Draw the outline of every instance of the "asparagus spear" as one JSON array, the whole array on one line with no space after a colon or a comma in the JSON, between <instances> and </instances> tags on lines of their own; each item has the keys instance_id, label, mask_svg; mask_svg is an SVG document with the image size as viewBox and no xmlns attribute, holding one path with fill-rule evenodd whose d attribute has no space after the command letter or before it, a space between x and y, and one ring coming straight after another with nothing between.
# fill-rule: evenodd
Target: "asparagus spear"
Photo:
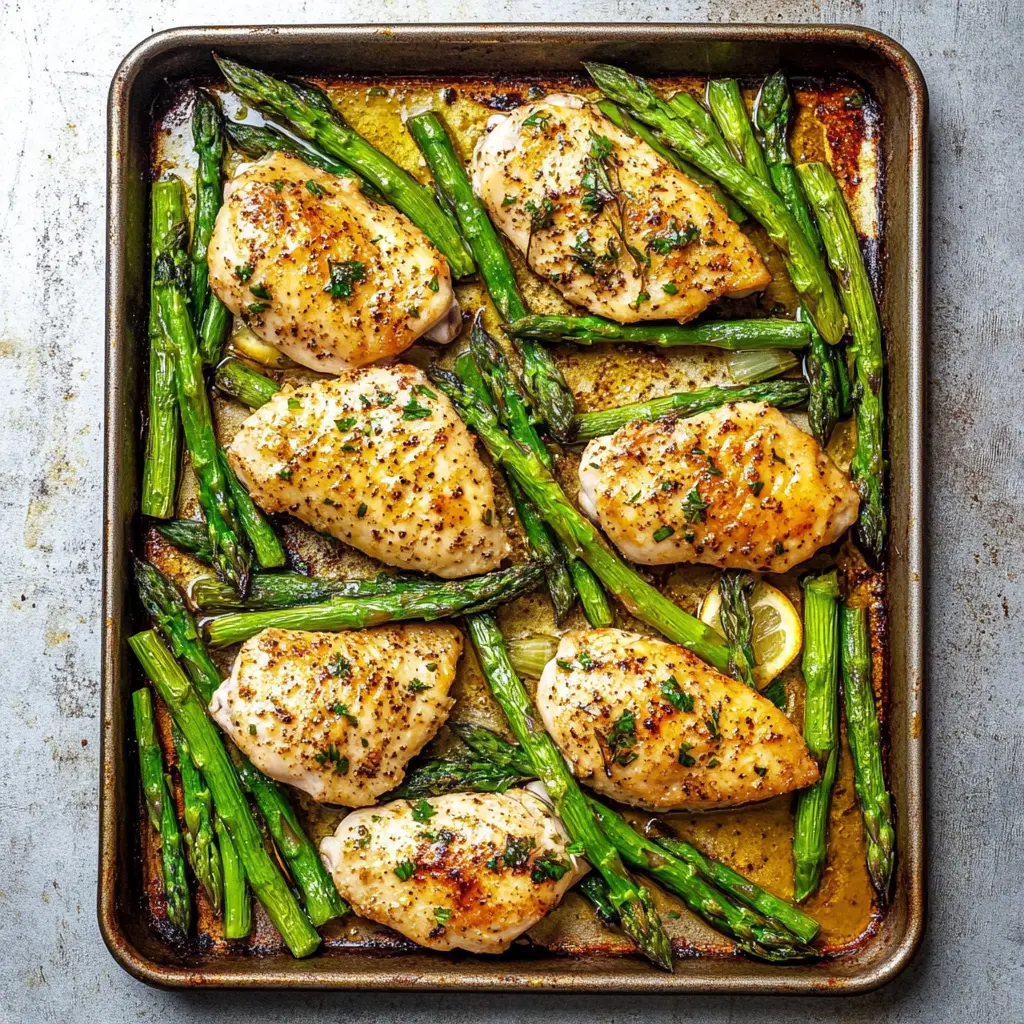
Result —
<instances>
[{"instance_id":1,"label":"asparagus spear","mask_svg":"<svg viewBox=\"0 0 1024 1024\"><path fill-rule=\"evenodd\" d=\"M163 225L160 235L154 239L156 254L154 275L161 322L174 351L174 375L178 404L193 470L197 478L200 501L207 521L211 548L219 568L242 592L246 589L250 568L248 551L238 532L235 508L220 464L211 411L203 377L202 364L187 306L185 287L187 255L183 246L187 228L183 221L173 225ZM154 183L154 204L163 203L164 192L181 194L184 186L179 178L172 178Z\"/></svg>"},{"instance_id":2,"label":"asparagus spear","mask_svg":"<svg viewBox=\"0 0 1024 1024\"><path fill-rule=\"evenodd\" d=\"M300 88L235 62L214 55L219 67L235 93L264 112L281 119L298 135L316 144L323 152L342 161L375 187L424 232L447 259L456 278L473 274L473 262L457 230L435 201L429 189L376 149L345 122L325 97L318 101L310 87Z\"/></svg>"},{"instance_id":3,"label":"asparagus spear","mask_svg":"<svg viewBox=\"0 0 1024 1024\"><path fill-rule=\"evenodd\" d=\"M881 736L872 682L872 663L866 609L844 605L841 612L841 649L843 688L848 738L853 759L855 788L863 819L867 848L867 866L873 884L884 902L888 896L894 865L895 836L891 798L886 786L881 751Z\"/></svg>"},{"instance_id":4,"label":"asparagus spear","mask_svg":"<svg viewBox=\"0 0 1024 1024\"><path fill-rule=\"evenodd\" d=\"M822 769L820 781L797 794L793 847L794 869L794 898L800 903L817 889L825 862L829 806L838 763L839 747L838 701L839 631L838 603L839 593L836 570L804 579L804 630L805 636L802 666L806 687L803 733L810 752Z\"/></svg>"},{"instance_id":5,"label":"asparagus spear","mask_svg":"<svg viewBox=\"0 0 1024 1024\"><path fill-rule=\"evenodd\" d=\"M428 761L411 770L401 785L389 794L389 799L413 799L461 791L504 793L508 788L532 777L532 769L523 774L495 764L491 761L471 758L447 758Z\"/></svg>"},{"instance_id":6,"label":"asparagus spear","mask_svg":"<svg viewBox=\"0 0 1024 1024\"><path fill-rule=\"evenodd\" d=\"M625 424L639 420L651 421L670 415L689 417L730 402L747 401L765 402L777 408L788 408L807 402L809 387L804 381L777 379L766 382L747 386L720 387L716 386L668 395L646 401L578 415L576 437L581 443L597 437L613 433Z\"/></svg>"},{"instance_id":7,"label":"asparagus spear","mask_svg":"<svg viewBox=\"0 0 1024 1024\"><path fill-rule=\"evenodd\" d=\"M823 254L822 241L811 213L791 157L788 142L788 131L793 112L793 101L786 77L781 71L777 71L762 84L755 101L753 117L757 128L761 134L770 182L819 254Z\"/></svg>"},{"instance_id":8,"label":"asparagus spear","mask_svg":"<svg viewBox=\"0 0 1024 1024\"><path fill-rule=\"evenodd\" d=\"M239 781L216 728L207 716L205 707L172 655L153 630L131 636L128 642L154 687L168 706L175 723L187 739L195 761L207 781L215 805L235 846L250 884L294 956L301 957L311 954L320 945L320 938L301 909L290 888L263 845L262 837L249 808Z\"/></svg>"},{"instance_id":9,"label":"asparagus spear","mask_svg":"<svg viewBox=\"0 0 1024 1024\"><path fill-rule=\"evenodd\" d=\"M271 399L280 389L280 385L248 364L234 358L227 358L217 367L214 378L214 383L218 389L228 395L237 399L251 408L258 408Z\"/></svg>"},{"instance_id":10,"label":"asparagus spear","mask_svg":"<svg viewBox=\"0 0 1024 1024\"><path fill-rule=\"evenodd\" d=\"M330 876L320 861L315 848L301 830L284 788L269 779L262 779L256 786L251 773L257 771L240 755L240 774L253 793L272 837L302 893L311 918L317 926L346 912L347 907L337 894ZM150 564L136 560L135 574L141 600L147 611L171 645L175 657L182 661L200 697L207 705L220 684L220 673L201 643L196 625L175 586ZM225 920L234 915L231 898L239 895L239 889L227 885L227 854L222 840L221 852L225 865ZM239 918L244 920L244 912L237 911Z\"/></svg>"},{"instance_id":11,"label":"asparagus spear","mask_svg":"<svg viewBox=\"0 0 1024 1024\"><path fill-rule=\"evenodd\" d=\"M694 846L673 836L654 836L654 841L677 858L694 867L705 882L720 888L731 898L747 905L777 922L803 942L810 943L821 929L817 922L797 908L770 893L721 862L705 856ZM510 772L519 772L528 778L531 774L531 763L523 748L512 744L485 728L462 723L455 726L459 734L473 751ZM626 823L616 815L606 833L624 857L630 857L630 850L636 850L636 839L623 832L621 826ZM598 820L604 825L605 816L614 814L594 799L588 798ZM647 844L645 857L652 859L657 856ZM472 778L468 776L462 788L473 789ZM647 870L646 864L640 870Z\"/></svg>"},{"instance_id":12,"label":"asparagus spear","mask_svg":"<svg viewBox=\"0 0 1024 1024\"><path fill-rule=\"evenodd\" d=\"M798 317L808 323L812 331L811 344L805 355L805 371L809 383L808 418L811 433L822 446L826 445L840 416L841 395L838 372L838 364L841 354L838 346L829 346L814 327L806 311L801 306L797 312Z\"/></svg>"},{"instance_id":13,"label":"asparagus spear","mask_svg":"<svg viewBox=\"0 0 1024 1024\"><path fill-rule=\"evenodd\" d=\"M360 183L360 188L363 193L376 201L387 202L383 194L344 163L330 157L267 125L258 126L229 121L225 123L225 131L232 146L250 156L257 158L272 152L283 152L297 157L309 165L340 177L356 178Z\"/></svg>"},{"instance_id":14,"label":"asparagus spear","mask_svg":"<svg viewBox=\"0 0 1024 1024\"><path fill-rule=\"evenodd\" d=\"M160 837L161 859L168 919L183 932L188 932L191 922L191 899L188 887L182 839L166 775L162 750L157 737L151 694L147 688L141 688L132 694L135 731L138 745L142 787L149 820Z\"/></svg>"},{"instance_id":15,"label":"asparagus spear","mask_svg":"<svg viewBox=\"0 0 1024 1024\"><path fill-rule=\"evenodd\" d=\"M463 420L478 434L493 459L502 466L517 480L567 548L585 561L611 593L619 599L630 613L658 630L669 639L687 648L720 671L727 672L731 655L729 647L718 633L668 600L605 546L594 526L573 507L560 487L537 456L516 443L500 427L492 411L482 403L451 373L434 367L430 373L437 386L449 396Z\"/></svg>"},{"instance_id":16,"label":"asparagus spear","mask_svg":"<svg viewBox=\"0 0 1024 1024\"><path fill-rule=\"evenodd\" d=\"M719 187L709 176L658 140L647 126L633 117L612 101L605 99L597 103L598 108L615 124L629 134L640 139L653 149L656 153L710 193L717 203L724 208L731 219L740 224L748 218L746 212Z\"/></svg>"},{"instance_id":17,"label":"asparagus spear","mask_svg":"<svg viewBox=\"0 0 1024 1024\"><path fill-rule=\"evenodd\" d=\"M610 65L587 63L586 67L600 90L655 129L662 140L691 160L726 188L764 227L783 255L794 286L809 309L822 335L831 343L839 342L844 328L842 312L826 267L781 199L732 157L708 113L691 95L678 94L669 102L662 101L645 81Z\"/></svg>"},{"instance_id":18,"label":"asparagus spear","mask_svg":"<svg viewBox=\"0 0 1024 1024\"><path fill-rule=\"evenodd\" d=\"M720 596L720 621L723 633L730 646L731 656L729 669L732 676L750 681L753 686L753 668L756 662L753 646L753 618L749 602L755 583L753 576L748 572L737 570L725 570L719 578L718 585Z\"/></svg>"},{"instance_id":19,"label":"asparagus spear","mask_svg":"<svg viewBox=\"0 0 1024 1024\"><path fill-rule=\"evenodd\" d=\"M174 233L187 222L183 191L179 189L154 189L151 198L151 254L150 309L148 325L149 365L148 416L140 502L142 514L164 519L173 515L181 444L181 423L178 411L174 377L173 349L160 321L156 291L155 259L159 249L158 240Z\"/></svg>"},{"instance_id":20,"label":"asparagus spear","mask_svg":"<svg viewBox=\"0 0 1024 1024\"><path fill-rule=\"evenodd\" d=\"M198 336L199 349L205 364L212 365L218 361L230 321L230 316L218 297L209 290L207 252L217 214L222 202L222 167L225 150L223 118L218 101L204 89L197 89L192 124L194 145L197 155L195 226L192 234L191 255L192 268L191 285L191 306L193 323Z\"/></svg>"},{"instance_id":21,"label":"asparagus spear","mask_svg":"<svg viewBox=\"0 0 1024 1024\"><path fill-rule=\"evenodd\" d=\"M534 338L551 341L562 340L586 345L605 342L628 342L666 348L685 346L705 346L731 351L770 348L804 348L810 341L810 332L806 325L788 319L768 318L731 321L709 321L684 325L673 322L620 324L592 315L537 314L523 317L509 325L508 332L515 338Z\"/></svg>"},{"instance_id":22,"label":"asparagus spear","mask_svg":"<svg viewBox=\"0 0 1024 1024\"><path fill-rule=\"evenodd\" d=\"M475 195L446 130L435 113L427 112L409 118L407 126L423 153L438 189L453 210L489 293L501 316L509 322L523 318L528 312L519 290L511 263L502 243L483 206ZM574 397L551 354L543 347L528 341L518 346L524 365L525 382L541 416L556 439L566 441L570 440L575 408Z\"/></svg>"},{"instance_id":23,"label":"asparagus spear","mask_svg":"<svg viewBox=\"0 0 1024 1024\"><path fill-rule=\"evenodd\" d=\"M556 622L560 622L571 609L575 601L575 592L571 575L565 558L557 546L556 538L515 482L507 481L510 495L522 528L533 556L544 569L547 588L552 601ZM460 378L480 399L493 407L494 398L480 371L478 363L471 352L465 352L457 359L456 370Z\"/></svg>"},{"instance_id":24,"label":"asparagus spear","mask_svg":"<svg viewBox=\"0 0 1024 1024\"><path fill-rule=\"evenodd\" d=\"M755 136L740 87L734 79L708 80L705 92L705 101L732 154L752 175L769 188L773 187L765 157Z\"/></svg>"},{"instance_id":25,"label":"asparagus spear","mask_svg":"<svg viewBox=\"0 0 1024 1024\"><path fill-rule=\"evenodd\" d=\"M364 628L386 623L417 619L427 621L488 609L536 588L542 577L542 569L534 563L524 563L507 569L467 579L431 583L427 586L373 597L335 598L323 603L303 605L289 609L233 613L214 619L205 626L210 645L218 647L242 641L268 627L308 630L335 630Z\"/></svg>"},{"instance_id":26,"label":"asparagus spear","mask_svg":"<svg viewBox=\"0 0 1024 1024\"><path fill-rule=\"evenodd\" d=\"M550 472L553 468L553 458L532 424L525 398L519 391L518 382L500 347L482 327L481 314L477 314L471 334L472 357L485 378L499 421L514 437L529 448L544 464ZM590 625L596 628L610 626L613 621L613 615L606 596L599 582L583 561L563 547L561 553L570 570L569 595L574 587L579 594L584 611Z\"/></svg>"},{"instance_id":27,"label":"asparagus spear","mask_svg":"<svg viewBox=\"0 0 1024 1024\"><path fill-rule=\"evenodd\" d=\"M193 873L205 892L215 913L220 915L223 899L223 881L221 860L215 840L210 793L192 759L190 750L184 736L175 728L173 733L182 787L185 827L185 843Z\"/></svg>"},{"instance_id":28,"label":"asparagus spear","mask_svg":"<svg viewBox=\"0 0 1024 1024\"><path fill-rule=\"evenodd\" d=\"M219 815L214 815L214 823L220 849L222 867L224 894L223 929L225 939L230 940L242 939L250 933L252 917L250 896L243 866L227 828Z\"/></svg>"},{"instance_id":29,"label":"asparagus spear","mask_svg":"<svg viewBox=\"0 0 1024 1024\"><path fill-rule=\"evenodd\" d=\"M227 482L229 492L233 500L238 520L251 545L259 566L264 569L276 568L286 564L286 555L273 527L253 501L248 492L235 475L222 448L218 445L218 453L221 469Z\"/></svg>"},{"instance_id":30,"label":"asparagus spear","mask_svg":"<svg viewBox=\"0 0 1024 1024\"><path fill-rule=\"evenodd\" d=\"M827 166L820 162L800 165L798 172L818 221L830 264L838 280L841 298L850 324L852 357L856 376L854 403L857 428L857 440L850 468L851 476L861 496L858 534L862 546L877 559L884 551L887 528L885 484L885 417L883 399L884 360L881 327L871 285L861 254L858 236L840 188Z\"/></svg>"},{"instance_id":31,"label":"asparagus spear","mask_svg":"<svg viewBox=\"0 0 1024 1024\"><path fill-rule=\"evenodd\" d=\"M619 913L623 929L651 961L667 970L672 970L671 949L647 889L637 884L627 873L618 854L597 824L593 813L557 748L547 733L537 727L538 717L521 682L509 662L503 637L492 615L478 614L467 619L471 639L492 694L507 716L512 731L528 756L533 771L543 783L556 811L573 840L583 844L586 858L608 883L610 900Z\"/></svg>"},{"instance_id":32,"label":"asparagus spear","mask_svg":"<svg viewBox=\"0 0 1024 1024\"><path fill-rule=\"evenodd\" d=\"M213 554L209 541L209 535L205 524L197 520L183 519L172 519L155 525L158 533L176 547L192 555L205 564L213 566ZM224 585L234 594L237 601L237 591L229 585Z\"/></svg>"},{"instance_id":33,"label":"asparagus spear","mask_svg":"<svg viewBox=\"0 0 1024 1024\"><path fill-rule=\"evenodd\" d=\"M621 918L611 899L609 886L602 876L594 871L587 875L577 884L576 888L594 907L598 919L604 924L610 927L621 926Z\"/></svg>"},{"instance_id":34,"label":"asparagus spear","mask_svg":"<svg viewBox=\"0 0 1024 1024\"><path fill-rule=\"evenodd\" d=\"M342 580L308 576L291 572L260 573L254 576L247 596L243 599L228 585L209 577L198 578L190 587L189 596L193 604L202 611L219 610L269 610L325 601L338 597L372 597L404 591L413 591L431 587L437 582L419 577L404 577L381 573L371 579Z\"/></svg>"}]
</instances>

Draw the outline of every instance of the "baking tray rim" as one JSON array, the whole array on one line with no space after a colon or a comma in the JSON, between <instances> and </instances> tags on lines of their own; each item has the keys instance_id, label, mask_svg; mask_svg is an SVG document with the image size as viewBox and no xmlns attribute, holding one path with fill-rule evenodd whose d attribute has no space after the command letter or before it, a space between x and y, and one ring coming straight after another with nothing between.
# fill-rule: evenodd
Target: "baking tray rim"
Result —
<instances>
[{"instance_id":1,"label":"baking tray rim","mask_svg":"<svg viewBox=\"0 0 1024 1024\"><path fill-rule=\"evenodd\" d=\"M894 979L911 962L923 939L925 924L924 879L925 863L924 592L925 310L927 281L926 166L927 87L917 62L899 43L879 31L854 25L629 23L437 23L429 24L289 25L172 28L151 35L126 54L112 78L108 98L105 372L99 846L97 913L101 935L114 960L133 977L156 987L296 988L309 989L618 991L848 995L872 991ZM740 957L728 976L701 972L701 959L679 962L675 974L639 972L631 961L607 957L608 969L591 973L573 971L574 958L565 957L566 971L543 975L530 972L530 960L510 962L505 972L480 971L471 963L453 964L420 955L380 957L381 970L340 971L335 963L310 972L299 961L285 970L260 968L257 958L193 967L159 963L139 950L120 923L117 890L117 781L125 760L114 711L118 698L123 624L113 614L121 610L127 544L121 528L118 466L122 449L125 354L120 342L126 331L123 241L126 227L125 190L129 182L123 155L132 85L146 62L176 49L239 45L256 42L396 37L436 40L438 36L499 39L513 45L527 36L538 42L566 37L596 43L645 38L650 42L826 43L870 50L900 75L908 99L906 398L907 529L899 559L907 568L905 629L900 641L905 664L907 730L903 754L908 830L901 852L909 909L902 935L879 961L851 977L822 972L795 976L802 968L780 969L769 975Z\"/></svg>"}]
</instances>

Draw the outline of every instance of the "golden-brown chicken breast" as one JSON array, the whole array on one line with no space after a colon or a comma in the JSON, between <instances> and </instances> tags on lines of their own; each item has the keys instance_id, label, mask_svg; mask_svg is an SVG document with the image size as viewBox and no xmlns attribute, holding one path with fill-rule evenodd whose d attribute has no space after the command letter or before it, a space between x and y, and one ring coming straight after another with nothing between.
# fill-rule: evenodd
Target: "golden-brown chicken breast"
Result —
<instances>
[{"instance_id":1,"label":"golden-brown chicken breast","mask_svg":"<svg viewBox=\"0 0 1024 1024\"><path fill-rule=\"evenodd\" d=\"M319 851L340 893L358 915L391 927L416 943L438 950L463 949L477 953L500 953L560 902L563 895L585 872L587 865L566 851L567 835L540 799L520 789L501 794L453 794L417 801L401 800L348 815L333 835L322 840Z\"/></svg>"},{"instance_id":2,"label":"golden-brown chicken breast","mask_svg":"<svg viewBox=\"0 0 1024 1024\"><path fill-rule=\"evenodd\" d=\"M354 807L368 805L403 781L405 764L429 742L446 719L454 700L448 696L462 648L462 634L454 626L419 624L333 633L267 629L243 643L229 676L210 700L210 715L263 773L305 791L317 801Z\"/></svg>"},{"instance_id":3,"label":"golden-brown chicken breast","mask_svg":"<svg viewBox=\"0 0 1024 1024\"><path fill-rule=\"evenodd\" d=\"M497 225L526 257L531 268L573 303L619 322L672 318L686 322L718 298L765 287L771 279L758 251L707 192L655 153L646 143L620 130L593 105L577 95L552 95L491 120L489 132L480 138L472 158L473 185Z\"/></svg>"},{"instance_id":4,"label":"golden-brown chicken breast","mask_svg":"<svg viewBox=\"0 0 1024 1024\"><path fill-rule=\"evenodd\" d=\"M586 448L579 467L581 505L599 524L628 559L644 564L698 562L720 567L783 573L840 537L856 520L859 501L855 488L812 437L799 429L777 410L762 403L745 402L727 405L687 419L629 423L610 436L595 439Z\"/></svg>"},{"instance_id":5,"label":"golden-brown chicken breast","mask_svg":"<svg viewBox=\"0 0 1024 1024\"><path fill-rule=\"evenodd\" d=\"M343 371L336 379L319 381L277 394L245 422L227 449L230 463L258 505L269 512L288 512L312 526L388 564L454 579L497 568L509 545L496 516L492 478L478 455L473 438L444 395L432 389L421 370L402 364Z\"/></svg>"},{"instance_id":6,"label":"golden-brown chicken breast","mask_svg":"<svg viewBox=\"0 0 1024 1024\"><path fill-rule=\"evenodd\" d=\"M591 629L563 637L555 658L545 667L537 690L537 705L544 725L578 777L596 791L618 801L651 810L706 809L736 805L780 795L815 783L819 772L798 729L770 701L742 683L717 672L683 648L661 640L613 629Z\"/></svg>"},{"instance_id":7,"label":"golden-brown chicken breast","mask_svg":"<svg viewBox=\"0 0 1024 1024\"><path fill-rule=\"evenodd\" d=\"M434 340L449 341L458 331L458 306L450 320L454 299L448 264L420 230L399 211L366 198L354 178L342 178L314 168L290 155L278 152L242 167L227 184L208 250L210 286L230 310L241 317L255 333L300 364L324 372L335 372L397 355L428 331Z\"/></svg>"}]
</instances>

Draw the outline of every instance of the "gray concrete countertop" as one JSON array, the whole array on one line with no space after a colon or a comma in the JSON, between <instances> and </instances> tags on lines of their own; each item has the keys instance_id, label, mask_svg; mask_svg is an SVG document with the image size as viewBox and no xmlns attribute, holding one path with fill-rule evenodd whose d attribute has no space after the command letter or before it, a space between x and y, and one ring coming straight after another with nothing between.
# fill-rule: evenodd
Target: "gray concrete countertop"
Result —
<instances>
[{"instance_id":1,"label":"gray concrete countertop","mask_svg":"<svg viewBox=\"0 0 1024 1024\"><path fill-rule=\"evenodd\" d=\"M12 548L0 562L0 644L5 666L0 684L0 1024L42 1021L310 1021L318 1019L448 1021L728 1021L1024 1022L1024 884L1024 680L1020 657L1024 595L1024 437L1021 416L1024 254L1019 227L1024 124L1018 103L1024 78L1024 5L1015 0L699 0L684 6L621 0L504 0L481 6L459 0L382 0L372 8L353 2L212 4L198 0L129 3L125 0L5 0L0 7L0 138L5 159L0 160L0 380L0 534ZM851 22L879 28L904 44L922 65L931 92L931 449L929 473L931 596L928 689L930 882L928 933L918 959L896 983L873 995L836 1000L361 994L168 993L149 990L119 970L101 943L95 917L103 356L105 107L108 84L119 59L137 42L159 28L206 23L578 20L808 21Z\"/></svg>"}]
</instances>

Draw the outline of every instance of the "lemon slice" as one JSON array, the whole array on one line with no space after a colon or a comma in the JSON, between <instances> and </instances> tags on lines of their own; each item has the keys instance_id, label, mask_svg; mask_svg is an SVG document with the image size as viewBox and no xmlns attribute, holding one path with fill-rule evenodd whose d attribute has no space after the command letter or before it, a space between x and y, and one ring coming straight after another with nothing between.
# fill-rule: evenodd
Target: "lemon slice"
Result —
<instances>
[{"instance_id":1,"label":"lemon slice","mask_svg":"<svg viewBox=\"0 0 1024 1024\"><path fill-rule=\"evenodd\" d=\"M801 650L803 634L801 620L792 602L779 590L762 581L758 581L753 590L750 601L753 623L753 644L756 662L754 677L757 688L761 690L793 662ZM702 601L699 616L703 622L721 632L720 615L721 597L717 581Z\"/></svg>"}]
</instances>

